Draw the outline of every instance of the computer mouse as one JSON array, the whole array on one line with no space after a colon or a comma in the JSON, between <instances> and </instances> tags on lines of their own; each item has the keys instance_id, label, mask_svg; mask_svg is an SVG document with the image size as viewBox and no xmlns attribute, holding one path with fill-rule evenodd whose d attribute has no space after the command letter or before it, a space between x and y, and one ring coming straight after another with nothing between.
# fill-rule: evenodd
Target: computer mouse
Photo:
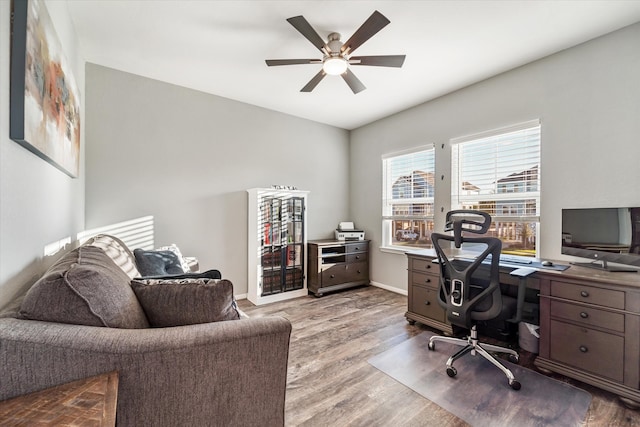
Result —
<instances>
[{"instance_id":1,"label":"computer mouse","mask_svg":"<svg viewBox=\"0 0 640 427\"><path fill-rule=\"evenodd\" d=\"M543 266L553 266L553 263L551 261L545 260L546 261L542 261L541 264Z\"/></svg>"}]
</instances>

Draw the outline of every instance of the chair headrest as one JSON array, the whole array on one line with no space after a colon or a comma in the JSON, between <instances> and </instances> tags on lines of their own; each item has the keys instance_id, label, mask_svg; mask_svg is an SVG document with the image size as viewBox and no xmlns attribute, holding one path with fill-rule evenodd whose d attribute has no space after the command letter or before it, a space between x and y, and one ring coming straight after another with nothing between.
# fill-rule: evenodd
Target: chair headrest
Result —
<instances>
[{"instance_id":1,"label":"chair headrest","mask_svg":"<svg viewBox=\"0 0 640 427\"><path fill-rule=\"evenodd\" d=\"M462 242L462 233L466 232L478 234L485 234L488 230L492 221L491 217L487 212L472 210L454 210L447 213L446 218L445 231L452 231L453 229L455 246L459 248Z\"/></svg>"}]
</instances>

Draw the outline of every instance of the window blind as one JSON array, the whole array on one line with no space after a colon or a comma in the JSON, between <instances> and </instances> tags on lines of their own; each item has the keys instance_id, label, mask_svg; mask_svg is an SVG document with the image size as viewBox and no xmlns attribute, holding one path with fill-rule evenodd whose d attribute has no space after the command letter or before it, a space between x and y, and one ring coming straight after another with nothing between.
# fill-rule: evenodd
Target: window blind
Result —
<instances>
[{"instance_id":1,"label":"window blind","mask_svg":"<svg viewBox=\"0 0 640 427\"><path fill-rule=\"evenodd\" d=\"M433 217L433 203L435 188L435 155L433 145L416 151L383 157L383 219L405 219Z\"/></svg>"},{"instance_id":2,"label":"window blind","mask_svg":"<svg viewBox=\"0 0 640 427\"><path fill-rule=\"evenodd\" d=\"M479 209L487 212L497 219L519 221L538 221L540 209L540 124L538 120L470 137L452 139L452 209Z\"/></svg>"}]
</instances>

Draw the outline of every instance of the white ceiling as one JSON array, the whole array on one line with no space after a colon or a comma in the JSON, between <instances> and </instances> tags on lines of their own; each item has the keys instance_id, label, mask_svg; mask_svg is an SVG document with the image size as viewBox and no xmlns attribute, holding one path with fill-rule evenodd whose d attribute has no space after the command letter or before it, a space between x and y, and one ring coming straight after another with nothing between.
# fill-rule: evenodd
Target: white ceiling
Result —
<instances>
[{"instance_id":1,"label":"white ceiling","mask_svg":"<svg viewBox=\"0 0 640 427\"><path fill-rule=\"evenodd\" d=\"M323 1L115 0L66 0L86 61L347 129L352 129L564 49L640 21L640 0L500 1ZM355 96L340 77L328 76L309 94L299 90L319 71L321 65L266 66L264 59L321 58L320 52L287 22L286 18L303 15L323 39L331 32L340 32L344 42L375 10L379 11L392 22L358 49L356 55L380 55L407 54L403 68L356 66L352 70L367 88Z\"/></svg>"}]
</instances>

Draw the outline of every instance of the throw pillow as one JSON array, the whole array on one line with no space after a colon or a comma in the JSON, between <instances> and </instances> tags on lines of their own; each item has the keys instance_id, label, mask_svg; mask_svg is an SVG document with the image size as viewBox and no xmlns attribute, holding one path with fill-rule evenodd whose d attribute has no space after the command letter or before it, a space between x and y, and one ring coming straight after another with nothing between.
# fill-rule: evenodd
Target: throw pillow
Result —
<instances>
[{"instance_id":1,"label":"throw pillow","mask_svg":"<svg viewBox=\"0 0 640 427\"><path fill-rule=\"evenodd\" d=\"M19 314L21 318L44 321L72 324L130 329L141 328L148 328L149 324L143 310L130 286L130 278L101 248L93 246L81 246L62 257L27 292L22 303Z\"/></svg>"},{"instance_id":2,"label":"throw pillow","mask_svg":"<svg viewBox=\"0 0 640 427\"><path fill-rule=\"evenodd\" d=\"M85 244L85 246L93 246L101 248L131 279L140 275L136 267L134 256L124 242L117 238L117 237L105 234L101 234L91 237Z\"/></svg>"},{"instance_id":3,"label":"throw pillow","mask_svg":"<svg viewBox=\"0 0 640 427\"><path fill-rule=\"evenodd\" d=\"M135 279L131 285L147 316L152 327L168 327L239 319L239 315L233 295L233 284L228 280L198 279L176 279L172 280L156 279L141 280Z\"/></svg>"},{"instance_id":4,"label":"throw pillow","mask_svg":"<svg viewBox=\"0 0 640 427\"><path fill-rule=\"evenodd\" d=\"M135 249L134 254L138 270L141 276L159 276L171 274L180 274L184 273L179 260L175 253L171 251L162 251L154 250L150 251L141 249Z\"/></svg>"},{"instance_id":5,"label":"throw pillow","mask_svg":"<svg viewBox=\"0 0 640 427\"><path fill-rule=\"evenodd\" d=\"M191 268L187 260L182 254L180 250L177 245L172 243L172 244L158 248L155 250L168 251L172 251L178 258L182 267L183 271L186 273L191 271Z\"/></svg>"}]
</instances>

